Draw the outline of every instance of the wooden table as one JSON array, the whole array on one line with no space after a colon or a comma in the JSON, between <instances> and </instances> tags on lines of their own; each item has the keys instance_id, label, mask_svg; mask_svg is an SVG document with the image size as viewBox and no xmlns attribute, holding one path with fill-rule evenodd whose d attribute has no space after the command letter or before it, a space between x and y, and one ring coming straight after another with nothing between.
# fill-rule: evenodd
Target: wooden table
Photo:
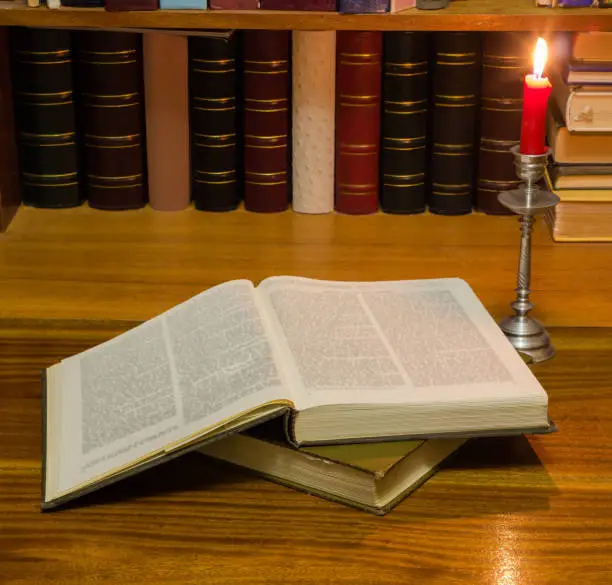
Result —
<instances>
[{"instance_id":1,"label":"wooden table","mask_svg":"<svg viewBox=\"0 0 612 585\"><path fill-rule=\"evenodd\" d=\"M40 513L40 370L51 363L100 342L129 327L128 323L85 321L32 321L3 319L0 323L0 581L4 585L28 584L229 583L309 583L401 583L539 585L612 583L612 331L605 329L554 329L552 333L559 351L556 359L533 368L550 395L552 414L560 430L555 435L470 441L439 473L386 517L380 518L273 484L193 454L90 495L68 510Z\"/></svg>"},{"instance_id":2,"label":"wooden table","mask_svg":"<svg viewBox=\"0 0 612 585\"><path fill-rule=\"evenodd\" d=\"M571 327L551 330L559 356L533 369L550 394L551 412L561 431L549 436L471 441L432 479L386 517L380 518L275 485L192 454L86 497L72 508L45 514L40 512L40 375L43 368L109 338L212 285L236 277L257 281L274 274L295 274L319 278L359 280L464 276L496 318L507 313L515 276L519 229L515 218L407 216L348 217L339 215L251 214L241 211L227 214L131 212L105 213L84 208L60 211L22 209L0 242L0 585L171 584L350 584L587 585L612 583L612 329L582 329L576 325L612 325L612 245L553 245L541 221L535 231L534 290L536 313L548 325Z\"/></svg>"}]
</instances>

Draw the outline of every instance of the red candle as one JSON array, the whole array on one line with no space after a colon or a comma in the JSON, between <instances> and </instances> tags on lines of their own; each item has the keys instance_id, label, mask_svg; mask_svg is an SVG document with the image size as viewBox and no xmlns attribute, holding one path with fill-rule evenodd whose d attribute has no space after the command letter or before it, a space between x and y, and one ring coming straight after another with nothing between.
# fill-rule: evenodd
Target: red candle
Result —
<instances>
[{"instance_id":1,"label":"red candle","mask_svg":"<svg viewBox=\"0 0 612 585\"><path fill-rule=\"evenodd\" d=\"M525 154L542 154L546 151L545 134L547 105L552 86L547 78L542 76L547 56L547 46L545 41L539 37L534 54L534 73L525 77L523 100L523 107L520 146L520 153Z\"/></svg>"}]
</instances>

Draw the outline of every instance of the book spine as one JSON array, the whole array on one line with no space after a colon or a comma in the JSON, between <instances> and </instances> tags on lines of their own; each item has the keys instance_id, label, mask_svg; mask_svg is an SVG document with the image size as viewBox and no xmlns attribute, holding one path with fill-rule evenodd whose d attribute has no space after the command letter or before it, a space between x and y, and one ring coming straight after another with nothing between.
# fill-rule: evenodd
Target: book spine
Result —
<instances>
[{"instance_id":1,"label":"book spine","mask_svg":"<svg viewBox=\"0 0 612 585\"><path fill-rule=\"evenodd\" d=\"M143 50L146 126L146 144L148 175L148 189L150 205L156 210L165 211L181 210L189 206L190 198L190 188L188 71L188 37L154 32L143 35Z\"/></svg>"},{"instance_id":2,"label":"book spine","mask_svg":"<svg viewBox=\"0 0 612 585\"><path fill-rule=\"evenodd\" d=\"M159 0L159 6L161 10L203 10L207 9L208 5L207 0Z\"/></svg>"},{"instance_id":3,"label":"book spine","mask_svg":"<svg viewBox=\"0 0 612 585\"><path fill-rule=\"evenodd\" d=\"M293 157L292 172L293 194L293 211L311 214L329 213L334 209L335 128L336 35L334 31L296 31L292 33L293 50L292 93L292 129Z\"/></svg>"},{"instance_id":4,"label":"book spine","mask_svg":"<svg viewBox=\"0 0 612 585\"><path fill-rule=\"evenodd\" d=\"M104 3L105 10L110 11L150 11L159 9L159 0L105 0Z\"/></svg>"},{"instance_id":5,"label":"book spine","mask_svg":"<svg viewBox=\"0 0 612 585\"><path fill-rule=\"evenodd\" d=\"M512 32L484 33L483 44L483 60L481 86L480 131L476 209L489 214L511 214L509 210L498 202L497 198L500 192L516 188L520 182L516 174L513 156L509 149L519 143L521 127L524 75L530 68L531 54L535 40L532 33Z\"/></svg>"},{"instance_id":6,"label":"book spine","mask_svg":"<svg viewBox=\"0 0 612 585\"><path fill-rule=\"evenodd\" d=\"M208 5L210 10L255 10L259 8L259 0L209 0Z\"/></svg>"},{"instance_id":7,"label":"book spine","mask_svg":"<svg viewBox=\"0 0 612 585\"><path fill-rule=\"evenodd\" d=\"M237 80L236 67L237 43L236 34L234 31L229 38L191 37L189 41L190 76L192 179L192 198L197 209L211 211L226 211L235 209L239 204L241 194L238 163L237 128Z\"/></svg>"},{"instance_id":8,"label":"book spine","mask_svg":"<svg viewBox=\"0 0 612 585\"><path fill-rule=\"evenodd\" d=\"M338 0L338 12L343 13L383 13L389 11L389 0Z\"/></svg>"},{"instance_id":9,"label":"book spine","mask_svg":"<svg viewBox=\"0 0 612 585\"><path fill-rule=\"evenodd\" d=\"M425 184L426 178L427 144L426 140L429 90L428 77L429 43L430 34L422 32L384 32L384 51L382 97L383 101L381 153L381 167L382 181L380 199L381 208L387 213L419 213L425 211L426 193Z\"/></svg>"},{"instance_id":10,"label":"book spine","mask_svg":"<svg viewBox=\"0 0 612 585\"><path fill-rule=\"evenodd\" d=\"M141 34L99 31L83 31L76 34L76 55L78 79L78 100L80 115L80 126L84 140L85 190L90 206L101 209L130 209L142 207L146 202L146 186L144 140L144 98L142 90L142 57Z\"/></svg>"},{"instance_id":11,"label":"book spine","mask_svg":"<svg viewBox=\"0 0 612 585\"><path fill-rule=\"evenodd\" d=\"M8 28L2 27L0 31L0 231L4 231L13 217L20 203L19 161L17 154L17 145L15 128L12 89L9 35Z\"/></svg>"},{"instance_id":12,"label":"book spine","mask_svg":"<svg viewBox=\"0 0 612 585\"><path fill-rule=\"evenodd\" d=\"M378 208L379 161L382 39L382 32L339 31L337 38L337 88L336 93L337 115L336 150L336 210L343 213L356 214L375 213Z\"/></svg>"},{"instance_id":13,"label":"book spine","mask_svg":"<svg viewBox=\"0 0 612 585\"><path fill-rule=\"evenodd\" d=\"M41 207L72 207L82 204L80 184L75 108L73 90L72 57L71 37L69 31L18 27L12 30L11 35L15 104L23 200L24 204Z\"/></svg>"},{"instance_id":14,"label":"book spine","mask_svg":"<svg viewBox=\"0 0 612 585\"><path fill-rule=\"evenodd\" d=\"M433 214L456 215L470 213L473 205L475 154L477 136L476 125L477 103L480 81L480 34L471 32L443 32L434 35L433 95L432 145L428 207Z\"/></svg>"},{"instance_id":15,"label":"book spine","mask_svg":"<svg viewBox=\"0 0 612 585\"><path fill-rule=\"evenodd\" d=\"M309 11L336 11L336 0L260 0L260 8L267 10L280 10Z\"/></svg>"},{"instance_id":16,"label":"book spine","mask_svg":"<svg viewBox=\"0 0 612 585\"><path fill-rule=\"evenodd\" d=\"M288 180L289 160L290 94L290 74L289 70L291 33L287 31L244 31L244 62L244 196L246 209L258 212L276 212L285 210L289 203L289 184Z\"/></svg>"}]
</instances>

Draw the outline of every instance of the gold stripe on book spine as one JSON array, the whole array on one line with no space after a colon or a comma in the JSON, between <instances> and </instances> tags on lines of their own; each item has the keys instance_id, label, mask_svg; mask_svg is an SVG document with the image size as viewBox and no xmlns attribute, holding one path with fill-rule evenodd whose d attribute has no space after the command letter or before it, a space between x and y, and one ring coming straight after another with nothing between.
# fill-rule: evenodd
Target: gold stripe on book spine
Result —
<instances>
[{"instance_id":1,"label":"gold stripe on book spine","mask_svg":"<svg viewBox=\"0 0 612 585\"><path fill-rule=\"evenodd\" d=\"M428 100L426 99L411 101L406 101L386 100L385 98L384 102L385 104L400 105L416 105L428 102Z\"/></svg>"},{"instance_id":2,"label":"gold stripe on book spine","mask_svg":"<svg viewBox=\"0 0 612 585\"><path fill-rule=\"evenodd\" d=\"M219 63L223 64L234 63L235 59L231 58L225 59L214 60L199 58L192 58L191 60L192 62L201 63Z\"/></svg>"},{"instance_id":3,"label":"gold stripe on book spine","mask_svg":"<svg viewBox=\"0 0 612 585\"><path fill-rule=\"evenodd\" d=\"M197 96L193 96L192 100L196 101L217 102L221 103L223 102L227 103L235 101L235 97L233 96L224 97L216 98L203 97Z\"/></svg>"},{"instance_id":4,"label":"gold stripe on book spine","mask_svg":"<svg viewBox=\"0 0 612 585\"><path fill-rule=\"evenodd\" d=\"M425 174L426 173L404 174L390 174L384 173L383 176L388 178L407 179L415 179L419 180L424 178Z\"/></svg>"},{"instance_id":5,"label":"gold stripe on book spine","mask_svg":"<svg viewBox=\"0 0 612 585\"><path fill-rule=\"evenodd\" d=\"M264 182L260 182L245 180L245 184L256 185L266 186L283 185L287 183L286 179L282 181Z\"/></svg>"},{"instance_id":6,"label":"gold stripe on book spine","mask_svg":"<svg viewBox=\"0 0 612 585\"><path fill-rule=\"evenodd\" d=\"M384 113L392 114L397 115L413 115L422 113L427 112L427 109L422 109L410 111L405 111L391 110L387 108L384 108Z\"/></svg>"},{"instance_id":7,"label":"gold stripe on book spine","mask_svg":"<svg viewBox=\"0 0 612 585\"><path fill-rule=\"evenodd\" d=\"M139 133L138 134L122 135L109 135L105 136L89 134L84 134L85 138L90 138L108 140L128 140L141 137L143 135Z\"/></svg>"},{"instance_id":8,"label":"gold stripe on book spine","mask_svg":"<svg viewBox=\"0 0 612 585\"><path fill-rule=\"evenodd\" d=\"M69 138L74 137L76 133L75 132L71 132L51 134L40 134L24 132L19 132L20 136L25 138L36 137L40 137L61 138L59 137Z\"/></svg>"},{"instance_id":9,"label":"gold stripe on book spine","mask_svg":"<svg viewBox=\"0 0 612 585\"><path fill-rule=\"evenodd\" d=\"M389 137L383 137L383 140L396 142L403 143L408 143L420 141L425 140L426 136L422 135L423 136L411 137L407 138Z\"/></svg>"},{"instance_id":10,"label":"gold stripe on book spine","mask_svg":"<svg viewBox=\"0 0 612 585\"><path fill-rule=\"evenodd\" d=\"M71 49L62 49L54 51L33 51L18 49L17 48L14 52L18 54L37 55L66 55L70 53Z\"/></svg>"},{"instance_id":11,"label":"gold stripe on book spine","mask_svg":"<svg viewBox=\"0 0 612 585\"><path fill-rule=\"evenodd\" d=\"M423 71L407 73L401 73L385 71L384 74L386 76L408 77L420 76L427 75L428 71Z\"/></svg>"},{"instance_id":12,"label":"gold stripe on book spine","mask_svg":"<svg viewBox=\"0 0 612 585\"><path fill-rule=\"evenodd\" d=\"M204 171L196 169L194 173L201 175L229 176L234 175L238 172L234 169L225 171Z\"/></svg>"},{"instance_id":13,"label":"gold stripe on book spine","mask_svg":"<svg viewBox=\"0 0 612 585\"><path fill-rule=\"evenodd\" d=\"M474 152L447 152L435 151L431 154L441 156L472 156Z\"/></svg>"},{"instance_id":14,"label":"gold stripe on book spine","mask_svg":"<svg viewBox=\"0 0 612 585\"><path fill-rule=\"evenodd\" d=\"M471 188L472 186L470 183L466 184L456 184L436 183L435 182L431 184L433 185L431 186L444 188L446 187L461 188L465 189L466 188Z\"/></svg>"},{"instance_id":15,"label":"gold stripe on book spine","mask_svg":"<svg viewBox=\"0 0 612 585\"><path fill-rule=\"evenodd\" d=\"M266 99L244 98L246 102L265 103L276 104L286 102L290 101L289 100L288 98Z\"/></svg>"},{"instance_id":16,"label":"gold stripe on book spine","mask_svg":"<svg viewBox=\"0 0 612 585\"><path fill-rule=\"evenodd\" d=\"M81 95L83 96L101 98L99 99L108 99L127 98L131 98L140 95L139 92L135 92L123 94L98 94L83 92Z\"/></svg>"},{"instance_id":17,"label":"gold stripe on book spine","mask_svg":"<svg viewBox=\"0 0 612 585\"><path fill-rule=\"evenodd\" d=\"M81 59L80 62L84 64L97 65L116 65L131 64L138 63L136 59L131 60L111 61L92 61Z\"/></svg>"},{"instance_id":18,"label":"gold stripe on book spine","mask_svg":"<svg viewBox=\"0 0 612 585\"><path fill-rule=\"evenodd\" d=\"M131 49L115 51L95 51L80 49L79 52L80 54L99 55L126 55L135 54L137 51L137 49Z\"/></svg>"},{"instance_id":19,"label":"gold stripe on book spine","mask_svg":"<svg viewBox=\"0 0 612 585\"><path fill-rule=\"evenodd\" d=\"M197 178L193 180L199 184L213 184L217 185L224 184L229 184L236 183L236 179L233 179L221 181L212 181L197 179Z\"/></svg>"},{"instance_id":20,"label":"gold stripe on book spine","mask_svg":"<svg viewBox=\"0 0 612 585\"><path fill-rule=\"evenodd\" d=\"M101 176L99 175L87 174L87 177L96 179L113 180L125 180L136 179L142 177L142 172L137 174L121 176Z\"/></svg>"},{"instance_id":21,"label":"gold stripe on book spine","mask_svg":"<svg viewBox=\"0 0 612 585\"><path fill-rule=\"evenodd\" d=\"M482 64L483 68L494 69L524 69L524 65L496 65L485 63Z\"/></svg>"},{"instance_id":22,"label":"gold stripe on book spine","mask_svg":"<svg viewBox=\"0 0 612 585\"><path fill-rule=\"evenodd\" d=\"M60 92L47 92L49 93L41 92L28 92L16 91L15 94L22 96L44 96L49 97L53 96L62 97L67 97L72 96L73 92L72 90L68 90Z\"/></svg>"},{"instance_id":23,"label":"gold stripe on book spine","mask_svg":"<svg viewBox=\"0 0 612 585\"><path fill-rule=\"evenodd\" d=\"M437 66L438 65L453 66L465 66L472 65L476 64L476 61L461 62L441 61L436 61Z\"/></svg>"},{"instance_id":24,"label":"gold stripe on book spine","mask_svg":"<svg viewBox=\"0 0 612 585\"><path fill-rule=\"evenodd\" d=\"M196 106L192 109L199 111L232 111L236 109L235 106L228 107L212 108L207 108Z\"/></svg>"},{"instance_id":25,"label":"gold stripe on book spine","mask_svg":"<svg viewBox=\"0 0 612 585\"><path fill-rule=\"evenodd\" d=\"M108 189L125 189L138 188L144 185L141 183L136 183L125 185L106 185L93 183L89 183L89 188Z\"/></svg>"},{"instance_id":26,"label":"gold stripe on book spine","mask_svg":"<svg viewBox=\"0 0 612 585\"><path fill-rule=\"evenodd\" d=\"M400 151L410 151L415 150L424 149L427 147L424 145L419 145L421 146L405 147L397 147L383 146L384 151L385 150Z\"/></svg>"},{"instance_id":27,"label":"gold stripe on book spine","mask_svg":"<svg viewBox=\"0 0 612 585\"><path fill-rule=\"evenodd\" d=\"M41 174L25 172L22 172L22 175L26 177L39 177L44 178L46 177L53 178L76 177L79 173L75 171L75 172L56 174Z\"/></svg>"},{"instance_id":28,"label":"gold stripe on book spine","mask_svg":"<svg viewBox=\"0 0 612 585\"><path fill-rule=\"evenodd\" d=\"M232 138L236 136L236 133L220 134L216 135L212 134L208 134L193 132L193 136L205 138L221 139L224 138Z\"/></svg>"},{"instance_id":29,"label":"gold stripe on book spine","mask_svg":"<svg viewBox=\"0 0 612 585\"><path fill-rule=\"evenodd\" d=\"M402 188L415 187L424 185L424 182L420 181L422 182L408 183L391 183L383 182L383 186L387 187Z\"/></svg>"},{"instance_id":30,"label":"gold stripe on book spine","mask_svg":"<svg viewBox=\"0 0 612 585\"><path fill-rule=\"evenodd\" d=\"M245 111L254 112L270 113L277 112L281 112L288 111L288 108L277 108L269 109L251 108L245 107L244 109Z\"/></svg>"},{"instance_id":31,"label":"gold stripe on book spine","mask_svg":"<svg viewBox=\"0 0 612 585\"><path fill-rule=\"evenodd\" d=\"M141 148L140 140L138 143L125 145L104 145L89 143L85 143L85 147L92 148L109 149L111 148L116 149L137 148Z\"/></svg>"},{"instance_id":32,"label":"gold stripe on book spine","mask_svg":"<svg viewBox=\"0 0 612 585\"><path fill-rule=\"evenodd\" d=\"M22 64L50 65L65 64L67 64L72 63L72 59L68 59L57 61L41 61L19 60L19 59L15 61Z\"/></svg>"},{"instance_id":33,"label":"gold stripe on book spine","mask_svg":"<svg viewBox=\"0 0 612 585\"><path fill-rule=\"evenodd\" d=\"M432 194L438 196L444 196L442 197L452 196L454 197L470 195L473 193L470 189L469 191L455 192L450 192L432 191Z\"/></svg>"},{"instance_id":34,"label":"gold stripe on book spine","mask_svg":"<svg viewBox=\"0 0 612 585\"><path fill-rule=\"evenodd\" d=\"M437 52L438 57L439 56L450 57L472 57L476 55L476 52L460 53L459 53Z\"/></svg>"},{"instance_id":35,"label":"gold stripe on book spine","mask_svg":"<svg viewBox=\"0 0 612 585\"><path fill-rule=\"evenodd\" d=\"M126 104L94 104L90 103L84 104L87 106L85 107L100 108L121 108L132 107L140 105L140 101L130 103Z\"/></svg>"},{"instance_id":36,"label":"gold stripe on book spine","mask_svg":"<svg viewBox=\"0 0 612 585\"><path fill-rule=\"evenodd\" d=\"M288 69L277 70L271 71L249 70L245 69L244 73L254 74L269 75L284 74L288 73Z\"/></svg>"},{"instance_id":37,"label":"gold stripe on book spine","mask_svg":"<svg viewBox=\"0 0 612 585\"><path fill-rule=\"evenodd\" d=\"M427 61L411 62L395 62L385 61L384 65L387 66L399 67L404 68L412 68L419 67L425 65L427 65Z\"/></svg>"},{"instance_id":38,"label":"gold stripe on book spine","mask_svg":"<svg viewBox=\"0 0 612 585\"><path fill-rule=\"evenodd\" d=\"M287 148L287 144L273 145L257 145L248 143L243 146L246 148L268 149L274 149Z\"/></svg>"},{"instance_id":39,"label":"gold stripe on book spine","mask_svg":"<svg viewBox=\"0 0 612 585\"><path fill-rule=\"evenodd\" d=\"M39 183L35 182L23 181L23 184L27 186L33 186L41 188L54 188L71 186L75 186L79 184L78 181L62 183Z\"/></svg>"},{"instance_id":40,"label":"gold stripe on book spine","mask_svg":"<svg viewBox=\"0 0 612 585\"><path fill-rule=\"evenodd\" d=\"M244 60L244 63L251 64L263 64L268 65L279 66L284 65L288 63L288 60Z\"/></svg>"},{"instance_id":41,"label":"gold stripe on book spine","mask_svg":"<svg viewBox=\"0 0 612 585\"><path fill-rule=\"evenodd\" d=\"M235 71L235 68L222 70L217 70L205 69L195 68L194 67L193 72L200 73L208 73L213 74L226 73L230 73Z\"/></svg>"},{"instance_id":42,"label":"gold stripe on book spine","mask_svg":"<svg viewBox=\"0 0 612 585\"><path fill-rule=\"evenodd\" d=\"M65 100L67 101L63 101L54 103L50 103L28 102L23 102L28 104L28 106L43 107L59 106L64 105L72 104L74 100Z\"/></svg>"},{"instance_id":43,"label":"gold stripe on book spine","mask_svg":"<svg viewBox=\"0 0 612 585\"><path fill-rule=\"evenodd\" d=\"M197 142L195 142L195 146L202 148L225 148L232 147L236 145L236 143L219 144L217 145L205 144Z\"/></svg>"}]
</instances>

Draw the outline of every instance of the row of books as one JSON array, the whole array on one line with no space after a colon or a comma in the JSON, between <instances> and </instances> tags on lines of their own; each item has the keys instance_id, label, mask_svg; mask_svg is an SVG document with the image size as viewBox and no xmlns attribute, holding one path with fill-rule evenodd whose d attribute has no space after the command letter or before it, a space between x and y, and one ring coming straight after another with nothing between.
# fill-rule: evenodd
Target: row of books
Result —
<instances>
[{"instance_id":1,"label":"row of books","mask_svg":"<svg viewBox=\"0 0 612 585\"><path fill-rule=\"evenodd\" d=\"M558 241L612 241L612 33L601 32L557 33L554 44L554 57L550 75L553 87L549 104L547 137L552 151L552 156L547 178L549 188L559 196L561 202L547 214L547 218L554 239Z\"/></svg>"},{"instance_id":2,"label":"row of books","mask_svg":"<svg viewBox=\"0 0 612 585\"><path fill-rule=\"evenodd\" d=\"M51 9L58 9L62 7L103 8L110 11L189 10L257 10L328 11L357 14L366 13L378 13L397 12L411 8L424 9L438 9L446 6L450 0L26 0L29 7L46 6Z\"/></svg>"},{"instance_id":3,"label":"row of books","mask_svg":"<svg viewBox=\"0 0 612 585\"><path fill-rule=\"evenodd\" d=\"M194 37L161 33L144 34L16 28L12 32L13 83L24 204L47 207L76 206L87 200L92 207L104 209L137 208L149 202L154 209L180 209L192 204L199 210L220 211L235 209L243 199L248 211L271 212L292 208L301 213L339 212L357 214L377 212L410 213L467 214L475 208L488 213L506 213L497 200L498 192L518 186L510 148L519 142L522 110L522 86L534 41L531 33L419 32L379 32L225 31Z\"/></svg>"},{"instance_id":4,"label":"row of books","mask_svg":"<svg viewBox=\"0 0 612 585\"><path fill-rule=\"evenodd\" d=\"M537 6L551 8L565 8L569 9L574 8L612 8L612 0L535 0L535 5Z\"/></svg>"}]
</instances>

